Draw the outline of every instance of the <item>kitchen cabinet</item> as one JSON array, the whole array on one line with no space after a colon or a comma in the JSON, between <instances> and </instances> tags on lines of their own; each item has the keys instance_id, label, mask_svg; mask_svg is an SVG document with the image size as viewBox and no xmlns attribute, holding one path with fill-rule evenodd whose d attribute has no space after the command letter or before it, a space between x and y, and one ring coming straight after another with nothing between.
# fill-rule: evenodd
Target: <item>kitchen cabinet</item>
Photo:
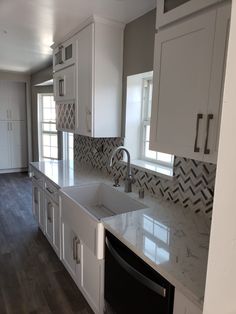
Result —
<instances>
[{"instance_id":1,"label":"kitchen cabinet","mask_svg":"<svg viewBox=\"0 0 236 314\"><path fill-rule=\"evenodd\" d=\"M218 6L165 28L156 34L155 46L152 115L151 120L150 149L179 156L216 163L221 113L222 94L224 82L224 72L230 13L230 3L226 2Z\"/></svg>"},{"instance_id":2,"label":"kitchen cabinet","mask_svg":"<svg viewBox=\"0 0 236 314\"><path fill-rule=\"evenodd\" d=\"M1 134L0 145L1 149L0 166L0 170L6 170L26 168L27 166L27 144L26 125L26 121L0 121L0 128Z\"/></svg>"},{"instance_id":3,"label":"kitchen cabinet","mask_svg":"<svg viewBox=\"0 0 236 314\"><path fill-rule=\"evenodd\" d=\"M9 122L5 121L0 121L0 135L1 133L0 140L0 146L1 150L0 159L0 169L7 169L11 168L11 154L9 142L11 142L10 141Z\"/></svg>"},{"instance_id":4,"label":"kitchen cabinet","mask_svg":"<svg viewBox=\"0 0 236 314\"><path fill-rule=\"evenodd\" d=\"M101 223L77 205L71 202L69 198L61 196L60 204L61 208L62 248L62 262L85 297L91 307L95 313L103 313L103 286L104 282L103 278L104 268L104 259L98 259L97 255L101 254L97 246L99 239L99 233L98 228L101 228Z\"/></svg>"},{"instance_id":5,"label":"kitchen cabinet","mask_svg":"<svg viewBox=\"0 0 236 314\"><path fill-rule=\"evenodd\" d=\"M53 184L38 171L32 167L32 193L33 197L32 202L32 209L36 220L40 228L45 235L60 259L61 249L60 216L59 201L58 188Z\"/></svg>"},{"instance_id":6,"label":"kitchen cabinet","mask_svg":"<svg viewBox=\"0 0 236 314\"><path fill-rule=\"evenodd\" d=\"M60 255L60 236L59 227L60 229L59 220L59 207L45 192L45 234L48 239L50 243L53 247L57 254L58 255Z\"/></svg>"},{"instance_id":7,"label":"kitchen cabinet","mask_svg":"<svg viewBox=\"0 0 236 314\"><path fill-rule=\"evenodd\" d=\"M73 116L69 118L75 121L74 131L71 126L70 130L77 134L93 137L121 137L122 83L123 43L123 33L124 25L119 23L107 21L101 18L93 17L88 20L81 28L78 32L73 35L71 40L74 42L75 64L71 67L65 68L59 72L54 66L55 75L54 73L54 92L56 103L60 105L57 112L58 128L60 130L68 131L65 123L61 125L60 121L66 119L66 115L62 115L68 109L63 105L69 102L74 104ZM68 93L66 89L68 85L72 86L71 91ZM71 72L66 75L65 71L69 72L69 68ZM76 71L72 74L72 68ZM70 82L70 84L66 84L66 80ZM66 94L72 95L69 98ZM58 49L55 44L54 49Z\"/></svg>"},{"instance_id":8,"label":"kitchen cabinet","mask_svg":"<svg viewBox=\"0 0 236 314\"><path fill-rule=\"evenodd\" d=\"M35 180L32 180L32 210L35 217L36 221L38 224L43 233L45 232L45 220L44 201L44 194L42 189L37 183Z\"/></svg>"},{"instance_id":9,"label":"kitchen cabinet","mask_svg":"<svg viewBox=\"0 0 236 314\"><path fill-rule=\"evenodd\" d=\"M74 102L75 100L75 68L72 64L72 66L67 67L59 71L54 73L54 98L56 102L62 102L64 103L70 101Z\"/></svg>"},{"instance_id":10,"label":"kitchen cabinet","mask_svg":"<svg viewBox=\"0 0 236 314\"><path fill-rule=\"evenodd\" d=\"M89 302L90 306L94 309L95 313L102 313L103 305L103 294L102 296L103 287L102 289L103 282L102 278L104 277L104 260L98 260L91 250L84 244L82 242L81 249L82 258L81 261L81 289Z\"/></svg>"},{"instance_id":11,"label":"kitchen cabinet","mask_svg":"<svg viewBox=\"0 0 236 314\"><path fill-rule=\"evenodd\" d=\"M201 10L215 4L223 0L158 0L157 3L157 11L156 28L159 29L159 28L169 24L177 20L185 17L193 13Z\"/></svg>"},{"instance_id":12,"label":"kitchen cabinet","mask_svg":"<svg viewBox=\"0 0 236 314\"><path fill-rule=\"evenodd\" d=\"M26 110L25 83L17 82L4 81L0 81L0 126L1 134L0 145L1 149L0 166L0 171L4 172L18 169L22 169L27 167L27 139Z\"/></svg>"},{"instance_id":13,"label":"kitchen cabinet","mask_svg":"<svg viewBox=\"0 0 236 314\"><path fill-rule=\"evenodd\" d=\"M10 135L11 155L11 168L26 168L27 166L27 138L26 125L26 121L11 121L13 122L9 122L10 128Z\"/></svg>"},{"instance_id":14,"label":"kitchen cabinet","mask_svg":"<svg viewBox=\"0 0 236 314\"><path fill-rule=\"evenodd\" d=\"M67 40L62 44L60 44L54 49L53 54L53 67L54 71L57 71L69 66L75 63L75 45L74 38L71 39Z\"/></svg>"},{"instance_id":15,"label":"kitchen cabinet","mask_svg":"<svg viewBox=\"0 0 236 314\"><path fill-rule=\"evenodd\" d=\"M185 297L182 293L175 289L175 290L174 309L173 314L202 314L202 310L198 309L200 308L198 307Z\"/></svg>"},{"instance_id":16,"label":"kitchen cabinet","mask_svg":"<svg viewBox=\"0 0 236 314\"><path fill-rule=\"evenodd\" d=\"M77 235L66 220L62 219L61 223L62 231L62 261L64 265L78 286L80 287L81 283L81 245L79 237Z\"/></svg>"}]
</instances>

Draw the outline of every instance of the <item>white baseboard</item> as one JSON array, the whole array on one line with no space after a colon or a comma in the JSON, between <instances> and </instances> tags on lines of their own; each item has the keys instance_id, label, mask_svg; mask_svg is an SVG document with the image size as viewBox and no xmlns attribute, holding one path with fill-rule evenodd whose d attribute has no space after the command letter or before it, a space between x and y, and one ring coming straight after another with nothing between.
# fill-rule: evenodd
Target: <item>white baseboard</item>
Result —
<instances>
[{"instance_id":1,"label":"white baseboard","mask_svg":"<svg viewBox=\"0 0 236 314\"><path fill-rule=\"evenodd\" d=\"M28 172L28 168L17 168L13 169L2 169L0 170L0 174L12 173L27 172Z\"/></svg>"}]
</instances>

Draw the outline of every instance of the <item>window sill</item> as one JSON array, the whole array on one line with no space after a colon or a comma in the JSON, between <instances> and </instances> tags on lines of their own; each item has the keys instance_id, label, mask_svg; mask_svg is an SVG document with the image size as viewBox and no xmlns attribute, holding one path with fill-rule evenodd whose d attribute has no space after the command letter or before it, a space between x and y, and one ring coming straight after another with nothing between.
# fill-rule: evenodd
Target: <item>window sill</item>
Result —
<instances>
[{"instance_id":1,"label":"window sill","mask_svg":"<svg viewBox=\"0 0 236 314\"><path fill-rule=\"evenodd\" d=\"M148 161L140 160L131 160L131 167L134 168L150 173L154 175L162 178L168 180L173 180L174 176L173 171L173 167L164 166L159 164L153 163ZM125 161L121 161L122 164L127 164L127 162Z\"/></svg>"}]
</instances>

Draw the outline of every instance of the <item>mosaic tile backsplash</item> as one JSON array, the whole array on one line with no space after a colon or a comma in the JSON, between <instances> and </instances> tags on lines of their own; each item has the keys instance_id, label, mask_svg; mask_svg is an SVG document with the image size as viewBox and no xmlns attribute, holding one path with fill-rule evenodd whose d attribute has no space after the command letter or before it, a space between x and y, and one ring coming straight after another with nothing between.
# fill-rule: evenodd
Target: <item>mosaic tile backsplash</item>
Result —
<instances>
[{"instance_id":1,"label":"mosaic tile backsplash","mask_svg":"<svg viewBox=\"0 0 236 314\"><path fill-rule=\"evenodd\" d=\"M195 213L202 212L210 218L212 213L214 190L216 169L216 165L201 162L185 158L175 157L174 166L174 178L172 181L164 179L148 172L134 168L133 172L136 180L135 184L137 188L143 187L146 191L155 197L163 198L172 202L177 203L194 211ZM75 160L92 165L95 168L103 171L114 177L117 176L124 178L126 171L126 166L119 163L119 159L123 157L120 154L114 161L114 167L111 169L108 164L109 158L114 148L123 145L123 139L119 138L107 138L97 139L76 135L75 134L74 145L74 154Z\"/></svg>"}]
</instances>

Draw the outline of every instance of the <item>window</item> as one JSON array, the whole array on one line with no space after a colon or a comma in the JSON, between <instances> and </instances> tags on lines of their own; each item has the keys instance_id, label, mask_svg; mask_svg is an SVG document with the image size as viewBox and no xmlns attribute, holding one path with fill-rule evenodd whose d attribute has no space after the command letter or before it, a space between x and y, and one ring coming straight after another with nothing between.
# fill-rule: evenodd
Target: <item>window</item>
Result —
<instances>
[{"instance_id":1,"label":"window","mask_svg":"<svg viewBox=\"0 0 236 314\"><path fill-rule=\"evenodd\" d=\"M38 117L39 143L39 160L50 159L58 159L58 133L56 129L56 109L53 94L38 94Z\"/></svg>"},{"instance_id":2,"label":"window","mask_svg":"<svg viewBox=\"0 0 236 314\"><path fill-rule=\"evenodd\" d=\"M150 124L151 114L152 96L153 82L152 77L148 78L144 78L143 80L142 89L142 117L141 138L141 144L140 142L141 150L141 159L146 161L155 162L165 166L173 165L173 155L158 152L150 150L149 148L150 136Z\"/></svg>"},{"instance_id":3,"label":"window","mask_svg":"<svg viewBox=\"0 0 236 314\"><path fill-rule=\"evenodd\" d=\"M73 160L74 158L74 135L73 133L63 132L63 159L68 160Z\"/></svg>"},{"instance_id":4,"label":"window","mask_svg":"<svg viewBox=\"0 0 236 314\"><path fill-rule=\"evenodd\" d=\"M131 156L131 163L137 168L144 169L151 172L158 173L166 178L173 178L173 166L174 156L160 152L149 150L150 134L150 124L151 112L153 81L152 82L153 72L148 72L130 76L127 79L126 111L125 132L125 140L124 144L130 152Z\"/></svg>"}]
</instances>

